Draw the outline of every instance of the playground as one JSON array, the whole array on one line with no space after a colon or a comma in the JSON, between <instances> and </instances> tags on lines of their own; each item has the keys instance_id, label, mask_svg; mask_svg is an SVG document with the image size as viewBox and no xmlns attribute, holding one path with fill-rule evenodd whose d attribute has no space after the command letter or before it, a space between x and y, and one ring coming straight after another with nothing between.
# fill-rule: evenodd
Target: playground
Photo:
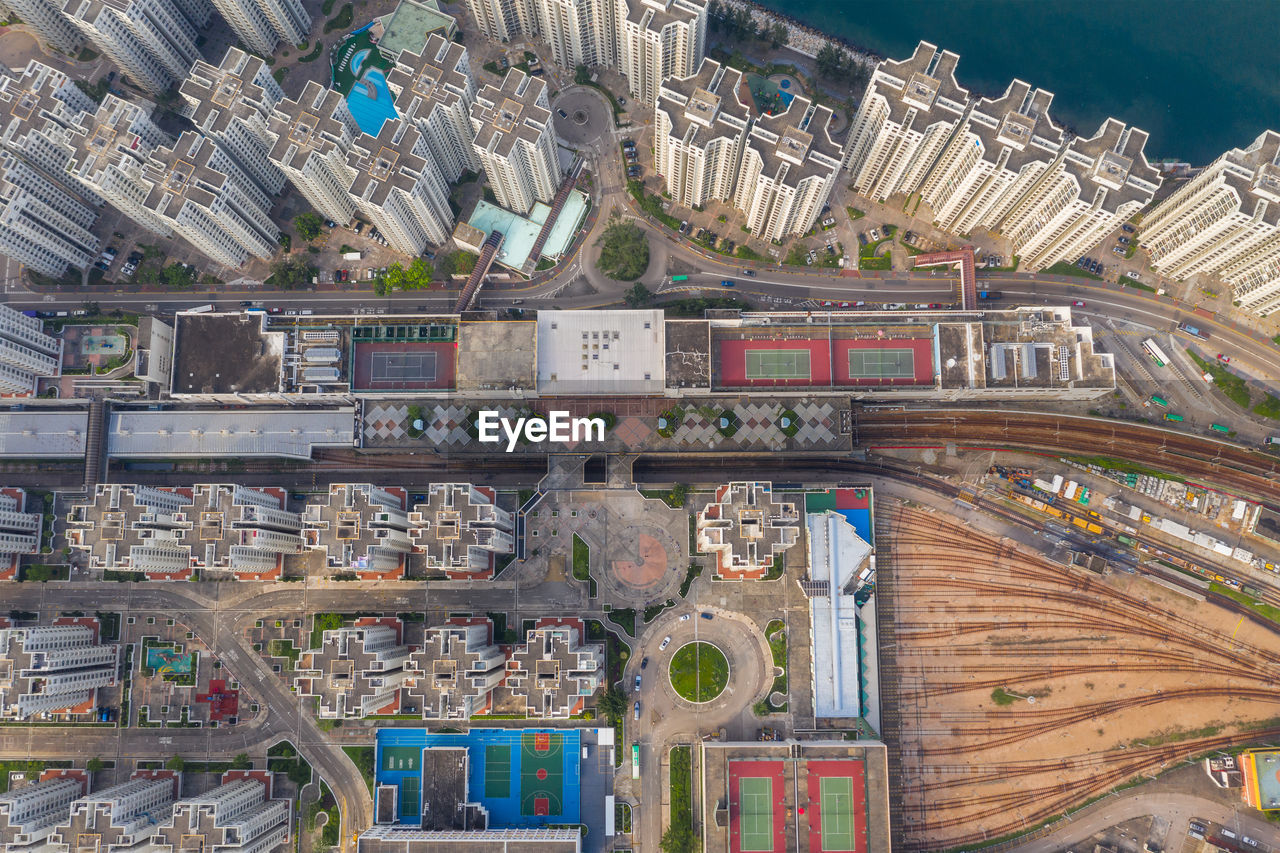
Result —
<instances>
[{"instance_id":1,"label":"playground","mask_svg":"<svg viewBox=\"0 0 1280 853\"><path fill-rule=\"evenodd\" d=\"M798 88L796 81L788 75L774 75L768 78L750 72L744 78L744 84L750 92L751 99L758 113L770 115L778 115L788 110Z\"/></svg>"},{"instance_id":2,"label":"playground","mask_svg":"<svg viewBox=\"0 0 1280 853\"><path fill-rule=\"evenodd\" d=\"M159 675L182 675L189 674L193 671L195 652L179 652L176 648L151 646L146 649L146 666Z\"/></svg>"},{"instance_id":3,"label":"playground","mask_svg":"<svg viewBox=\"0 0 1280 853\"><path fill-rule=\"evenodd\" d=\"M480 801L489 812L493 828L526 827L580 823L580 768L581 734L575 730L553 731L534 729L474 729L465 734L430 733L422 729L388 729L377 732L376 778L379 785L399 785L400 823L415 824L421 821L422 750L432 747L465 747L468 752L468 784L471 797Z\"/></svg>"}]
</instances>

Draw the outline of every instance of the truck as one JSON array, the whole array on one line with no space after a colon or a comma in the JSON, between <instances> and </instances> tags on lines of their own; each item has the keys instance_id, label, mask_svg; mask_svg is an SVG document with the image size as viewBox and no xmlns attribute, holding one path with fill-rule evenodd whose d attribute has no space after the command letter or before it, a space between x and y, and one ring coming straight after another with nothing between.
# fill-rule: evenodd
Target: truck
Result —
<instances>
[{"instance_id":1,"label":"truck","mask_svg":"<svg viewBox=\"0 0 1280 853\"><path fill-rule=\"evenodd\" d=\"M1002 294L998 291L980 290L977 295L979 300L998 300L1002 298Z\"/></svg>"},{"instance_id":2,"label":"truck","mask_svg":"<svg viewBox=\"0 0 1280 853\"><path fill-rule=\"evenodd\" d=\"M1179 324L1178 329L1187 334L1195 336L1203 340L1208 340L1210 336L1208 333L1193 325L1184 322Z\"/></svg>"},{"instance_id":3,"label":"truck","mask_svg":"<svg viewBox=\"0 0 1280 853\"><path fill-rule=\"evenodd\" d=\"M342 255L343 259L348 260L362 260L362 253L359 251L353 251L351 252L347 252Z\"/></svg>"},{"instance_id":4,"label":"truck","mask_svg":"<svg viewBox=\"0 0 1280 853\"><path fill-rule=\"evenodd\" d=\"M189 309L187 313L206 313L214 311L214 305L210 304L207 304Z\"/></svg>"}]
</instances>

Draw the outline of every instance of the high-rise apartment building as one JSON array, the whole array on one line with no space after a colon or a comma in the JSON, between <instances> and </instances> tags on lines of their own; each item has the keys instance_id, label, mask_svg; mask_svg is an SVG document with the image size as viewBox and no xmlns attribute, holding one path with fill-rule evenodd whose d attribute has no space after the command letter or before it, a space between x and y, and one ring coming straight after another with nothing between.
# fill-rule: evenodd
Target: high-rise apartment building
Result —
<instances>
[{"instance_id":1,"label":"high-rise apartment building","mask_svg":"<svg viewBox=\"0 0 1280 853\"><path fill-rule=\"evenodd\" d=\"M273 853L290 839L291 801L283 798L271 799L270 782L272 774L233 771L225 776L221 785L202 794L181 800L174 804L171 815L155 829L150 842L149 853L200 853L205 850L220 853Z\"/></svg>"},{"instance_id":2,"label":"high-rise apartment building","mask_svg":"<svg viewBox=\"0 0 1280 853\"><path fill-rule=\"evenodd\" d=\"M627 78L631 95L645 104L655 104L662 81L672 77L683 78L694 76L703 60L706 48L707 6L703 0L616 0L616 59L618 70Z\"/></svg>"},{"instance_id":3,"label":"high-rise apartment building","mask_svg":"<svg viewBox=\"0 0 1280 853\"><path fill-rule=\"evenodd\" d=\"M265 57L274 54L277 44L282 41L287 45L295 45L307 40L312 21L301 0L212 0L213 4L231 27L246 48Z\"/></svg>"},{"instance_id":4,"label":"high-rise apartment building","mask_svg":"<svg viewBox=\"0 0 1280 853\"><path fill-rule=\"evenodd\" d=\"M270 159L321 215L345 225L355 216L356 204L348 190L355 179L355 170L347 160L360 130L343 97L336 91L309 80L297 100L286 99L276 105L268 126L273 140L269 155Z\"/></svg>"},{"instance_id":5,"label":"high-rise apartment building","mask_svg":"<svg viewBox=\"0 0 1280 853\"><path fill-rule=\"evenodd\" d=\"M1126 126L1116 119L1108 119L1092 137L1072 139L1061 158L1028 190L999 225L999 230L1010 239L1025 268L1039 270L1064 260L1074 261L1093 248L1103 237L1148 204L1161 184L1158 170L1148 164L1144 151L1147 132Z\"/></svg>"},{"instance_id":6,"label":"high-rise apartment building","mask_svg":"<svg viewBox=\"0 0 1280 853\"><path fill-rule=\"evenodd\" d=\"M500 87L486 86L479 92L471 113L475 152L501 205L518 213L528 213L537 201L551 203L558 188L562 174L557 154L546 83L542 79L526 75L518 69L509 69Z\"/></svg>"},{"instance_id":7,"label":"high-rise apartment building","mask_svg":"<svg viewBox=\"0 0 1280 853\"><path fill-rule=\"evenodd\" d=\"M20 489L6 488L0 491L0 563L23 554L32 554L39 552L43 518L40 512L26 512L26 492ZM9 313L17 314L4 305L5 311L0 313L0 325L8 325ZM24 315L18 314L22 319L28 319Z\"/></svg>"},{"instance_id":8,"label":"high-rise apartment building","mask_svg":"<svg viewBox=\"0 0 1280 853\"><path fill-rule=\"evenodd\" d=\"M439 720L457 719L466 720L490 707L493 690L505 679L506 655L492 639L493 624L487 619L478 619L468 622L459 621L427 628L423 648L413 652L405 666L409 673L405 691L407 700L420 708L424 718Z\"/></svg>"},{"instance_id":9,"label":"high-rise apartment building","mask_svg":"<svg viewBox=\"0 0 1280 853\"><path fill-rule=\"evenodd\" d=\"M179 138L174 146L158 148L142 169L142 177L150 186L143 205L214 262L237 268L247 261L249 254L269 260L279 247L279 231L270 217L271 200L212 138L187 130Z\"/></svg>"},{"instance_id":10,"label":"high-rise apartment building","mask_svg":"<svg viewBox=\"0 0 1280 853\"><path fill-rule=\"evenodd\" d=\"M618 0L530 0L542 39L550 50L551 61L563 68L574 69L579 65L611 67L615 62L614 52Z\"/></svg>"},{"instance_id":11,"label":"high-rise apartment building","mask_svg":"<svg viewBox=\"0 0 1280 853\"><path fill-rule=\"evenodd\" d=\"M38 319L27 316L5 305L0 309L0 391L10 394L34 394L36 377L58 376L61 372L62 345L60 340L44 333L42 325ZM7 496L0 494L0 509L17 510L8 506ZM25 529L28 520L15 517L14 523L21 521L20 529ZM37 534L39 529L39 517L37 514L35 528Z\"/></svg>"},{"instance_id":12,"label":"high-rise apartment building","mask_svg":"<svg viewBox=\"0 0 1280 853\"><path fill-rule=\"evenodd\" d=\"M408 515L409 533L414 545L414 551L422 556L429 575L441 572L453 579L493 577L496 556L514 553L514 515L509 511L497 506L493 490L472 485L435 483L430 486L423 502L418 503Z\"/></svg>"},{"instance_id":13,"label":"high-rise apartment building","mask_svg":"<svg viewBox=\"0 0 1280 853\"><path fill-rule=\"evenodd\" d=\"M934 221L945 230L961 234L994 229L1018 201L1063 155L1064 133L1048 116L1053 93L1031 87L1023 81L1014 80L999 99L979 99L941 154L921 188L922 199L932 208Z\"/></svg>"},{"instance_id":14,"label":"high-rise apartment building","mask_svg":"<svg viewBox=\"0 0 1280 853\"><path fill-rule=\"evenodd\" d=\"M186 76L193 64L202 58L195 43L213 13L208 0L64 0L63 11L84 36L121 68L131 81L150 94L159 95Z\"/></svg>"},{"instance_id":15,"label":"high-rise apartment building","mask_svg":"<svg viewBox=\"0 0 1280 853\"><path fill-rule=\"evenodd\" d=\"M481 32L490 39L501 42L517 41L520 36L537 36L537 19L532 7L531 0L467 0L468 6Z\"/></svg>"},{"instance_id":16,"label":"high-rise apartment building","mask_svg":"<svg viewBox=\"0 0 1280 853\"><path fill-rule=\"evenodd\" d=\"M688 207L701 206L711 199L726 201L732 198L738 175L744 143L751 124L752 111L739 100L738 92L742 82L741 72L706 59L695 76L663 80L655 110L654 148L656 173L665 179L667 190L676 204Z\"/></svg>"},{"instance_id":17,"label":"high-rise apartment building","mask_svg":"<svg viewBox=\"0 0 1280 853\"><path fill-rule=\"evenodd\" d=\"M216 67L202 60L195 63L179 90L186 103L184 113L201 133L215 140L241 170L269 195L276 195L284 188L285 176L269 157L271 140L268 125L274 107L284 99L284 92L272 75L270 67L260 58L233 46L227 50L220 65Z\"/></svg>"},{"instance_id":18,"label":"high-rise apartment building","mask_svg":"<svg viewBox=\"0 0 1280 853\"><path fill-rule=\"evenodd\" d=\"M64 777L46 779L0 794L0 849L17 853L42 853L47 849L44 844L56 826L66 818L71 803L85 794L85 783L81 779Z\"/></svg>"},{"instance_id":19,"label":"high-rise apartment building","mask_svg":"<svg viewBox=\"0 0 1280 853\"><path fill-rule=\"evenodd\" d=\"M1247 148L1230 150L1156 206L1142 221L1141 244L1150 251L1155 266L1164 274L1178 279L1199 274L1217 275L1233 287L1233 298L1243 309L1265 314L1280 308L1280 132L1266 130Z\"/></svg>"},{"instance_id":20,"label":"high-rise apartment building","mask_svg":"<svg viewBox=\"0 0 1280 853\"><path fill-rule=\"evenodd\" d=\"M63 276L69 266L84 269L98 256L100 241L90 230L97 217L95 210L7 151L0 151L0 252L42 274L55 277Z\"/></svg>"},{"instance_id":21,"label":"high-rise apartment building","mask_svg":"<svg viewBox=\"0 0 1280 853\"><path fill-rule=\"evenodd\" d=\"M32 28L46 44L66 54L76 55L84 44L84 36L62 12L61 4L55 0L3 0L0 4L0 13L17 16L26 25Z\"/></svg>"},{"instance_id":22,"label":"high-rise apartment building","mask_svg":"<svg viewBox=\"0 0 1280 853\"><path fill-rule=\"evenodd\" d=\"M845 162L852 177L852 185L857 192L877 201L884 201L896 193L910 194L918 190L929 169L965 116L969 93L958 85L954 75L959 56L922 41L918 45L911 58L901 61L886 60L877 67L852 123L845 149Z\"/></svg>"},{"instance_id":23,"label":"high-rise apartment building","mask_svg":"<svg viewBox=\"0 0 1280 853\"><path fill-rule=\"evenodd\" d=\"M420 255L429 245L440 245L450 239L454 219L449 203L449 188L423 136L412 124L397 119L385 121L376 137L363 134L356 139L347 163L356 174L348 189L357 209L383 234L395 250L414 256Z\"/></svg>"},{"instance_id":24,"label":"high-rise apartment building","mask_svg":"<svg viewBox=\"0 0 1280 853\"><path fill-rule=\"evenodd\" d=\"M784 114L761 116L755 120L746 139L733 202L734 206L746 213L746 224L753 235L768 240L780 240L807 232L815 223L833 188L840 165L841 147L831 140L828 128L833 115L829 107L813 105L808 99L796 95Z\"/></svg>"},{"instance_id":25,"label":"high-rise apartment building","mask_svg":"<svg viewBox=\"0 0 1280 853\"><path fill-rule=\"evenodd\" d=\"M480 164L472 144L471 111L477 97L477 87L466 48L462 44L445 39L438 34L432 34L419 55L406 50L401 52L395 66L387 75L387 82L401 117L418 129L439 170L447 182L456 182L464 170L479 172Z\"/></svg>"},{"instance_id":26,"label":"high-rise apartment building","mask_svg":"<svg viewBox=\"0 0 1280 853\"><path fill-rule=\"evenodd\" d=\"M74 801L70 809L48 839L52 853L81 853L87 840L91 840L91 851L141 851L150 849L150 840L159 824L170 819L179 783L178 779L169 777L152 778L141 777L89 794Z\"/></svg>"},{"instance_id":27,"label":"high-rise apartment building","mask_svg":"<svg viewBox=\"0 0 1280 853\"><path fill-rule=\"evenodd\" d=\"M604 679L604 645L597 643L583 643L584 627L581 619L542 619L528 632L525 643L513 647L507 663L507 684L514 696L524 699L527 716L566 719L581 712L587 699L595 693Z\"/></svg>"},{"instance_id":28,"label":"high-rise apartment building","mask_svg":"<svg viewBox=\"0 0 1280 853\"><path fill-rule=\"evenodd\" d=\"M76 708L91 709L97 688L115 685L119 670L120 647L115 644L98 644L96 627L89 624L59 624L48 626L0 629L0 719L24 720L40 714Z\"/></svg>"},{"instance_id":29,"label":"high-rise apartment building","mask_svg":"<svg viewBox=\"0 0 1280 853\"><path fill-rule=\"evenodd\" d=\"M394 713L399 707L400 690L409 675L404 668L410 656L410 648L400 643L400 628L361 619L356 626L323 631L321 648L304 651L297 664L297 694L319 697L317 715L323 719L361 718L378 713Z\"/></svg>"}]
</instances>

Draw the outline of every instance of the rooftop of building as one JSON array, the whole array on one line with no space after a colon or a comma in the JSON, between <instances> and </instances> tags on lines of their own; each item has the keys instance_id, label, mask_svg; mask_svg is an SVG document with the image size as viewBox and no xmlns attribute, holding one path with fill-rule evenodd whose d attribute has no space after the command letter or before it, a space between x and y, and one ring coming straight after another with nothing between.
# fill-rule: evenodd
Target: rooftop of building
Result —
<instances>
[{"instance_id":1,"label":"rooftop of building","mask_svg":"<svg viewBox=\"0 0 1280 853\"><path fill-rule=\"evenodd\" d=\"M212 139L193 131L185 131L174 145L157 148L143 167L143 178L149 185L149 191L142 204L147 208L167 218L177 218L185 203L190 202L204 208L212 207L228 178L226 174L212 167L210 162L218 156L218 148Z\"/></svg>"},{"instance_id":2,"label":"rooftop of building","mask_svg":"<svg viewBox=\"0 0 1280 853\"><path fill-rule=\"evenodd\" d=\"M763 162L762 175L776 177L787 186L795 186L806 178L832 175L839 168L842 147L831 139L829 129L833 116L832 110L824 105L815 105L806 97L797 95L790 101L786 112L773 115L764 115L757 118L747 139L748 146L759 154Z\"/></svg>"},{"instance_id":3,"label":"rooftop of building","mask_svg":"<svg viewBox=\"0 0 1280 853\"><path fill-rule=\"evenodd\" d=\"M260 58L233 46L228 48L220 64L215 66L203 60L198 60L180 86L180 93L186 102L183 112L198 129L207 134L222 134L233 121L265 114L279 95L268 96L268 88L279 93L279 88L272 77L270 67Z\"/></svg>"},{"instance_id":4,"label":"rooftop of building","mask_svg":"<svg viewBox=\"0 0 1280 853\"><path fill-rule=\"evenodd\" d=\"M469 62L466 49L462 44L444 39L434 32L419 49L405 49L399 52L397 63L386 75L388 85L394 93L398 112L406 118L425 118L434 104L453 105L474 92L474 80L468 77ZM385 49L385 37L380 46Z\"/></svg>"},{"instance_id":5,"label":"rooftop of building","mask_svg":"<svg viewBox=\"0 0 1280 853\"><path fill-rule=\"evenodd\" d=\"M672 125L670 135L686 144L699 147L716 138L735 135L745 129L751 118L751 109L740 100L739 90L743 84L741 72L710 59L705 59L694 76L687 78L668 78L660 87L657 108L666 114Z\"/></svg>"},{"instance_id":6,"label":"rooftop of building","mask_svg":"<svg viewBox=\"0 0 1280 853\"><path fill-rule=\"evenodd\" d=\"M374 206L383 206L394 188L410 194L418 184L426 168L426 160L412 153L421 135L417 128L402 120L386 120L376 138L364 133L358 138L348 157L348 163L357 173L350 189L351 194Z\"/></svg>"},{"instance_id":7,"label":"rooftop of building","mask_svg":"<svg viewBox=\"0 0 1280 853\"><path fill-rule=\"evenodd\" d=\"M660 31L666 26L676 23L691 23L697 19L699 14L698 9L706 5L702 0L641 0L641 2L627 2L627 21L638 24L644 23L649 31Z\"/></svg>"},{"instance_id":8,"label":"rooftop of building","mask_svg":"<svg viewBox=\"0 0 1280 853\"><path fill-rule=\"evenodd\" d=\"M32 60L22 69L10 69L7 73L0 72L0 143L19 146L29 131L42 131L49 122L63 126L73 123L83 110L92 109L93 104L71 81L65 74L36 60Z\"/></svg>"},{"instance_id":9,"label":"rooftop of building","mask_svg":"<svg viewBox=\"0 0 1280 853\"><path fill-rule=\"evenodd\" d=\"M479 320L463 322L459 325L457 386L458 392L515 391L531 391L537 387L536 346L537 323L530 321L491 321Z\"/></svg>"},{"instance_id":10,"label":"rooftop of building","mask_svg":"<svg viewBox=\"0 0 1280 853\"><path fill-rule=\"evenodd\" d=\"M1219 159L1223 164L1223 178L1241 198L1244 212L1252 214L1258 207L1259 202L1265 203L1261 215L1264 221L1272 225L1280 225L1280 132L1269 130L1259 135L1247 148L1229 150Z\"/></svg>"},{"instance_id":11,"label":"rooftop of building","mask_svg":"<svg viewBox=\"0 0 1280 853\"><path fill-rule=\"evenodd\" d=\"M441 11L436 0L400 0L393 12L383 19L384 32L378 43L379 51L393 60L404 51L419 55L434 40L452 39L458 28L456 19Z\"/></svg>"},{"instance_id":12,"label":"rooftop of building","mask_svg":"<svg viewBox=\"0 0 1280 853\"><path fill-rule=\"evenodd\" d=\"M369 549L383 544L387 525L378 522L376 516L385 511L408 514L405 506L407 495L402 488L389 489L366 484L347 484L331 483L327 500L308 503L303 514L307 522L306 539L311 546L326 549L329 565L344 571L360 571L368 560Z\"/></svg>"},{"instance_id":13,"label":"rooftop of building","mask_svg":"<svg viewBox=\"0 0 1280 853\"><path fill-rule=\"evenodd\" d=\"M275 456L310 459L314 447L351 447L355 436L355 411L354 407L280 409L254 407L232 410L209 410L153 411L113 409L110 414L107 439L109 456L122 458L212 456L227 457ZM77 456L84 455L83 436Z\"/></svg>"},{"instance_id":14,"label":"rooftop of building","mask_svg":"<svg viewBox=\"0 0 1280 853\"><path fill-rule=\"evenodd\" d=\"M0 410L0 457L49 458L83 457L86 452L86 435L88 424L88 412L83 410Z\"/></svg>"},{"instance_id":15,"label":"rooftop of building","mask_svg":"<svg viewBox=\"0 0 1280 853\"><path fill-rule=\"evenodd\" d=\"M510 68L499 86L487 85L481 89L471 111L472 123L476 127L475 144L478 148L489 150L503 157L510 156L518 139L534 146L542 134L550 128L551 112L539 102L546 101L547 84L544 79L527 75L515 68Z\"/></svg>"},{"instance_id":16,"label":"rooftop of building","mask_svg":"<svg viewBox=\"0 0 1280 853\"><path fill-rule=\"evenodd\" d=\"M185 313L177 315L171 393L175 395L224 394L263 394L281 390L285 336L283 332L265 331L263 314L251 313L192 314Z\"/></svg>"},{"instance_id":17,"label":"rooftop of building","mask_svg":"<svg viewBox=\"0 0 1280 853\"><path fill-rule=\"evenodd\" d=\"M940 119L955 120L961 117L969 97L969 91L959 86L954 75L960 56L954 52L942 50L928 42L920 41L911 57L901 61L889 60L882 61L873 74L872 83L875 93L883 96L888 104L890 121L899 123L905 121L909 112L915 111L911 129L919 132Z\"/></svg>"},{"instance_id":18,"label":"rooftop of building","mask_svg":"<svg viewBox=\"0 0 1280 853\"><path fill-rule=\"evenodd\" d=\"M173 146L174 140L153 124L149 106L124 100L108 93L90 120L86 120L67 137L74 151L68 169L90 180L101 170L114 165L138 167L145 162L156 145Z\"/></svg>"},{"instance_id":19,"label":"rooftop of building","mask_svg":"<svg viewBox=\"0 0 1280 853\"><path fill-rule=\"evenodd\" d=\"M496 829L462 832L458 831L440 832L397 826L376 826L359 836L357 853L454 853L459 849L472 853L578 853L582 849L579 829Z\"/></svg>"},{"instance_id":20,"label":"rooftop of building","mask_svg":"<svg viewBox=\"0 0 1280 853\"><path fill-rule=\"evenodd\" d=\"M268 126L276 139L270 153L270 160L287 168L301 169L313 152L325 155L337 148L344 153L359 131L341 93L309 80L297 100L286 99L276 104Z\"/></svg>"},{"instance_id":21,"label":"rooftop of building","mask_svg":"<svg viewBox=\"0 0 1280 853\"><path fill-rule=\"evenodd\" d=\"M980 98L970 114L969 129L982 140L985 158L996 163L1004 151L1009 152L1003 167L1016 173L1026 164L1037 160L1050 161L1058 155L1065 137L1064 131L1054 123L1049 113L1054 94L1039 88L1033 90L1025 81L1014 79L1000 98Z\"/></svg>"},{"instance_id":22,"label":"rooftop of building","mask_svg":"<svg viewBox=\"0 0 1280 853\"><path fill-rule=\"evenodd\" d=\"M623 310L539 311L537 318L537 381L539 393L552 395L622 393L626 394L661 393L665 386L665 318L660 310Z\"/></svg>"},{"instance_id":23,"label":"rooftop of building","mask_svg":"<svg viewBox=\"0 0 1280 853\"><path fill-rule=\"evenodd\" d=\"M1145 131L1125 126L1123 122L1109 117L1091 138L1077 137L1069 143L1064 163L1067 172L1075 177L1081 188L1081 200L1092 203L1099 188L1107 191L1101 206L1104 211L1116 213L1126 206L1130 214L1149 201L1161 184L1159 170L1148 163L1144 150L1148 135Z\"/></svg>"},{"instance_id":24,"label":"rooftop of building","mask_svg":"<svg viewBox=\"0 0 1280 853\"><path fill-rule=\"evenodd\" d=\"M704 320L667 320L665 324L666 351L665 358L667 388L702 388L711 386L711 355L710 324Z\"/></svg>"}]
</instances>

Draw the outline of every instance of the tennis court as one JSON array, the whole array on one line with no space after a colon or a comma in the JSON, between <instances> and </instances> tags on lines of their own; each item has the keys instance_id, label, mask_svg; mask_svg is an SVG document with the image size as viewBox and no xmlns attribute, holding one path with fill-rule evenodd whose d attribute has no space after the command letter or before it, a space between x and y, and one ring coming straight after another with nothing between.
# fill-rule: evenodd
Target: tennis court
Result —
<instances>
[{"instance_id":1,"label":"tennis court","mask_svg":"<svg viewBox=\"0 0 1280 853\"><path fill-rule=\"evenodd\" d=\"M785 764L780 760L730 760L728 773L729 787L730 853L769 853L786 849L784 834L787 823Z\"/></svg>"},{"instance_id":2,"label":"tennis court","mask_svg":"<svg viewBox=\"0 0 1280 853\"><path fill-rule=\"evenodd\" d=\"M747 380L770 379L790 380L811 378L811 366L810 353L805 350L750 349L745 352L745 371Z\"/></svg>"},{"instance_id":3,"label":"tennis court","mask_svg":"<svg viewBox=\"0 0 1280 853\"><path fill-rule=\"evenodd\" d=\"M913 377L915 372L914 355L912 349L849 349L848 354L848 371L851 379L901 379Z\"/></svg>"},{"instance_id":4,"label":"tennis court","mask_svg":"<svg viewBox=\"0 0 1280 853\"><path fill-rule=\"evenodd\" d=\"M452 388L454 381L456 346L455 342L389 341L356 341L352 347L352 388L358 391L421 390Z\"/></svg>"},{"instance_id":5,"label":"tennis court","mask_svg":"<svg viewBox=\"0 0 1280 853\"><path fill-rule=\"evenodd\" d=\"M772 796L772 781L767 777L741 778L739 785L739 850L744 851L772 851L773 819L771 802Z\"/></svg>"},{"instance_id":6,"label":"tennis court","mask_svg":"<svg viewBox=\"0 0 1280 853\"><path fill-rule=\"evenodd\" d=\"M511 746L492 744L485 747L484 788L485 797L506 798L510 796L511 778Z\"/></svg>"},{"instance_id":7,"label":"tennis court","mask_svg":"<svg viewBox=\"0 0 1280 853\"><path fill-rule=\"evenodd\" d=\"M856 760L822 760L808 762L806 770L809 805L808 824L811 853L866 853L868 848L867 837L865 776L864 763Z\"/></svg>"}]
</instances>

